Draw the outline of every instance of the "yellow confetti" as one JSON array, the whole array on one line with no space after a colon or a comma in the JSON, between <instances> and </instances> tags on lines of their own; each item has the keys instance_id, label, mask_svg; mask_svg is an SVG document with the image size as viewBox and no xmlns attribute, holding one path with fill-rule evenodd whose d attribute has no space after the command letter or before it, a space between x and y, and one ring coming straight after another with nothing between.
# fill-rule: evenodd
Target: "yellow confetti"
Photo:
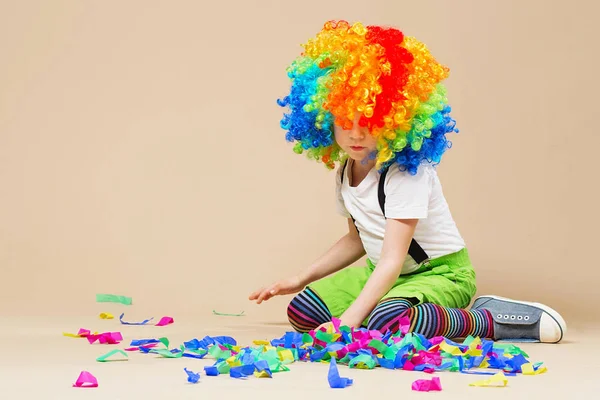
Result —
<instances>
[{"instance_id":1,"label":"yellow confetti","mask_svg":"<svg viewBox=\"0 0 600 400\"><path fill-rule=\"evenodd\" d=\"M270 345L270 342L265 340L255 340L254 339L253 344L258 346L265 345Z\"/></svg>"},{"instance_id":2,"label":"yellow confetti","mask_svg":"<svg viewBox=\"0 0 600 400\"><path fill-rule=\"evenodd\" d=\"M269 375L269 373L263 370L264 371L255 371L253 375L259 378L268 378L273 377Z\"/></svg>"},{"instance_id":3,"label":"yellow confetti","mask_svg":"<svg viewBox=\"0 0 600 400\"><path fill-rule=\"evenodd\" d=\"M535 371L532 363L522 364L521 368L523 375L538 375L543 373L547 371L547 369L544 365L540 367L536 370Z\"/></svg>"},{"instance_id":4,"label":"yellow confetti","mask_svg":"<svg viewBox=\"0 0 600 400\"><path fill-rule=\"evenodd\" d=\"M508 380L503 372L499 372L493 376L489 379L482 380L474 382L469 384L469 386L484 387L504 387L508 384Z\"/></svg>"},{"instance_id":5,"label":"yellow confetti","mask_svg":"<svg viewBox=\"0 0 600 400\"><path fill-rule=\"evenodd\" d=\"M451 345L447 343L443 340L440 344L440 349L452 355L463 355L462 351L456 346Z\"/></svg>"},{"instance_id":6,"label":"yellow confetti","mask_svg":"<svg viewBox=\"0 0 600 400\"><path fill-rule=\"evenodd\" d=\"M231 367L240 366L242 365L241 360L236 360L236 356L231 356L226 360L227 364Z\"/></svg>"},{"instance_id":7,"label":"yellow confetti","mask_svg":"<svg viewBox=\"0 0 600 400\"><path fill-rule=\"evenodd\" d=\"M280 359L284 364L294 362L294 356L291 350L287 349L279 351L279 357Z\"/></svg>"},{"instance_id":8,"label":"yellow confetti","mask_svg":"<svg viewBox=\"0 0 600 400\"><path fill-rule=\"evenodd\" d=\"M467 350L466 355L468 355L474 357L482 356L482 349L473 349L469 348L471 349Z\"/></svg>"},{"instance_id":9,"label":"yellow confetti","mask_svg":"<svg viewBox=\"0 0 600 400\"><path fill-rule=\"evenodd\" d=\"M472 350L477 349L477 348L481 343L481 339L478 337L476 337L471 343L469 346L469 349Z\"/></svg>"},{"instance_id":10,"label":"yellow confetti","mask_svg":"<svg viewBox=\"0 0 600 400\"><path fill-rule=\"evenodd\" d=\"M101 313L100 313L99 317L102 319L114 319L114 316L113 315L109 313L103 313L105 312Z\"/></svg>"}]
</instances>

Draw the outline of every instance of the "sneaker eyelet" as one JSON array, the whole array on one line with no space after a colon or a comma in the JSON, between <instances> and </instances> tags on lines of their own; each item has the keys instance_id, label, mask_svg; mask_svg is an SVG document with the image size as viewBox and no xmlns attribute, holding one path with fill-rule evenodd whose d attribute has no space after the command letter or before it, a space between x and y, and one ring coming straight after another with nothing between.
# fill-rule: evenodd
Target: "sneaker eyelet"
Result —
<instances>
[{"instance_id":1,"label":"sneaker eyelet","mask_svg":"<svg viewBox=\"0 0 600 400\"><path fill-rule=\"evenodd\" d=\"M515 314L514 316L513 314L510 319L513 320L517 319L516 318Z\"/></svg>"},{"instance_id":2,"label":"sneaker eyelet","mask_svg":"<svg viewBox=\"0 0 600 400\"><path fill-rule=\"evenodd\" d=\"M518 315L517 320L519 320L519 321L523 319L523 316L519 316Z\"/></svg>"},{"instance_id":3,"label":"sneaker eyelet","mask_svg":"<svg viewBox=\"0 0 600 400\"><path fill-rule=\"evenodd\" d=\"M529 316L526 316L525 315L524 320L528 321L526 320L529 320Z\"/></svg>"},{"instance_id":4,"label":"sneaker eyelet","mask_svg":"<svg viewBox=\"0 0 600 400\"><path fill-rule=\"evenodd\" d=\"M507 319L508 321L509 317L508 315L504 315L504 319Z\"/></svg>"},{"instance_id":5,"label":"sneaker eyelet","mask_svg":"<svg viewBox=\"0 0 600 400\"><path fill-rule=\"evenodd\" d=\"M502 319L502 315L500 314L498 314L497 317L498 319Z\"/></svg>"}]
</instances>

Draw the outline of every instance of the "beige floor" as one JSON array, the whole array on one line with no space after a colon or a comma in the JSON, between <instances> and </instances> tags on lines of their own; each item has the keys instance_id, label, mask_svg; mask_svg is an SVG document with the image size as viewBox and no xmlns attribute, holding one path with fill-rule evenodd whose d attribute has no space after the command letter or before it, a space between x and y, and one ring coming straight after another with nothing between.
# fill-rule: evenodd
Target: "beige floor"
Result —
<instances>
[{"instance_id":1,"label":"beige floor","mask_svg":"<svg viewBox=\"0 0 600 400\"><path fill-rule=\"evenodd\" d=\"M128 345L131 339L165 336L174 344L206 335L232 335L242 344L248 344L255 339L269 339L280 336L289 328L285 324L261 322L247 317L219 317L210 315L202 318L180 317L169 327L139 326L122 326L117 319L108 321L93 317L0 317L2 352L0 356L0 399L44 399L213 399L232 394L236 399L247 398L277 399L342 398L346 399L388 396L418 398L471 398L478 397L487 399L554 398L584 398L586 391L590 393L598 381L595 363L599 354L596 343L599 337L600 326L571 323L568 338L560 345L525 344L521 347L529 353L531 361L545 361L549 372L538 376L521 376L510 378L506 388L483 388L469 387L468 383L481 377L448 372L439 374L444 390L440 393L415 393L410 390L412 381L427 376L422 373L379 369L373 370L354 370L340 365L341 375L354 378L354 386L344 389L330 389L327 382L327 365L314 363L297 363L290 365L290 371L275 374L273 379L260 379L236 380L228 376L208 377L202 375L201 383L194 385L187 383L183 367L202 372L204 365L211 364L213 360L177 359L165 359L143 354L131 353L128 362L98 363L95 358L111 349L126 347L119 345L91 345L84 339L75 339L61 336L63 331L76 331L81 327L101 331L121 331L124 337L123 345ZM99 381L99 388L83 389L70 387L82 370L89 370ZM584 392L575 394L576 388Z\"/></svg>"}]
</instances>

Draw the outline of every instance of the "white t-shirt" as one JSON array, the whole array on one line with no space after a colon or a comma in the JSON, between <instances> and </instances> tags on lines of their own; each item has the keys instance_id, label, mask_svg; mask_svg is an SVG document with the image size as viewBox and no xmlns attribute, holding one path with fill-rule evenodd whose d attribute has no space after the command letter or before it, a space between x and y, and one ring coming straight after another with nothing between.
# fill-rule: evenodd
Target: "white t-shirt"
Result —
<instances>
[{"instance_id":1,"label":"white t-shirt","mask_svg":"<svg viewBox=\"0 0 600 400\"><path fill-rule=\"evenodd\" d=\"M415 239L431 259L459 251L465 247L465 243L459 232L450 212L435 168L428 164L422 164L415 176L399 170L396 165L391 166L386 176L385 189L386 196L385 205L385 214L387 218L406 219L419 219L414 235ZM367 257L376 265L379 261L383 242L386 222L380 207L378 197L378 182L380 174L374 167L357 187L349 186L353 160L349 159L344 175L343 186L339 184L342 167L338 168L336 178L337 210L342 216L349 218L354 217ZM407 254L401 274L407 274L420 267L411 256Z\"/></svg>"}]
</instances>

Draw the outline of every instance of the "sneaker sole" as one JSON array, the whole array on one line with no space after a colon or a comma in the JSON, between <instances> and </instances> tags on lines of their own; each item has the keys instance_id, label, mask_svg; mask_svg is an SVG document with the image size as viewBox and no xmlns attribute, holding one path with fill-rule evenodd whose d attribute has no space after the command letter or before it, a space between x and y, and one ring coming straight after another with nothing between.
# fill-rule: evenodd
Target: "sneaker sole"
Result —
<instances>
[{"instance_id":1,"label":"sneaker sole","mask_svg":"<svg viewBox=\"0 0 600 400\"><path fill-rule=\"evenodd\" d=\"M550 343L558 343L563 339L566 332L566 322L559 313L555 310L543 304L539 303L523 301L519 301L498 296L490 295L484 295L475 300L483 299L492 299L506 302L516 304L522 304L531 306L539 309L543 311L549 315L556 322L559 327L560 331L560 338L555 342Z\"/></svg>"}]
</instances>

